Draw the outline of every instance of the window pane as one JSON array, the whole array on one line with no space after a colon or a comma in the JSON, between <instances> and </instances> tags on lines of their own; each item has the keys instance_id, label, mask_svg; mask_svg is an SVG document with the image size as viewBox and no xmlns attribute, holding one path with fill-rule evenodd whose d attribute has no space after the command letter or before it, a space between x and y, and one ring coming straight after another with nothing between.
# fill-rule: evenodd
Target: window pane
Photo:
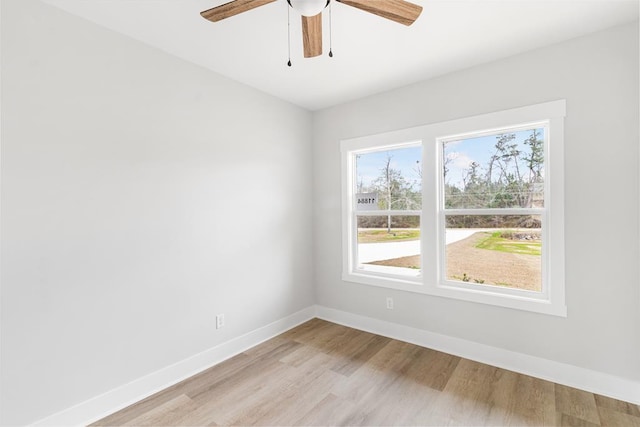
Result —
<instances>
[{"instance_id":1,"label":"window pane","mask_svg":"<svg viewBox=\"0 0 640 427\"><path fill-rule=\"evenodd\" d=\"M483 208L539 208L544 206L544 128L537 128L443 142L443 175L445 208L452 209Z\"/></svg>"},{"instance_id":2,"label":"window pane","mask_svg":"<svg viewBox=\"0 0 640 427\"><path fill-rule=\"evenodd\" d=\"M369 271L415 276L419 274L421 269L420 228L420 216L360 216L357 218L358 226L357 259L356 265L358 269Z\"/></svg>"},{"instance_id":3,"label":"window pane","mask_svg":"<svg viewBox=\"0 0 640 427\"><path fill-rule=\"evenodd\" d=\"M365 208L369 210L379 209L384 210L390 209L397 210L421 210L421 178L422 172L421 163L422 151L421 146L415 146L360 154L356 155L356 176L355 189L356 197L364 201L375 199L375 205ZM356 201L357 210L362 210L360 206L365 206Z\"/></svg>"},{"instance_id":4,"label":"window pane","mask_svg":"<svg viewBox=\"0 0 640 427\"><path fill-rule=\"evenodd\" d=\"M446 280L499 286L540 292L542 288L542 269L541 258L542 248L541 217L536 215L478 215L474 216L448 215L446 219Z\"/></svg>"}]
</instances>

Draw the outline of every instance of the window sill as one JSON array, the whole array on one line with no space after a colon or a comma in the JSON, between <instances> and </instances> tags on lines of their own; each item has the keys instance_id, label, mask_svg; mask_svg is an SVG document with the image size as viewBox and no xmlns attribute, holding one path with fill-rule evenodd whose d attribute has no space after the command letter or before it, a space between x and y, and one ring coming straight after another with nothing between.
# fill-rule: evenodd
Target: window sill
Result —
<instances>
[{"instance_id":1,"label":"window sill","mask_svg":"<svg viewBox=\"0 0 640 427\"><path fill-rule=\"evenodd\" d=\"M517 293L498 292L494 292L480 288L476 289L460 287L453 285L442 284L435 286L424 286L422 292L432 295L460 300L497 306L507 308L527 311L563 317L567 317L567 309L565 303L555 303L549 298L541 294L535 292L525 291Z\"/></svg>"},{"instance_id":2,"label":"window sill","mask_svg":"<svg viewBox=\"0 0 640 427\"><path fill-rule=\"evenodd\" d=\"M420 292L420 290L423 286L422 282L423 278L418 275L413 276L405 275L392 275L379 272L376 274L371 274L365 270L359 270L352 272L345 272L341 275L343 280L349 282L387 288L415 292ZM415 273L415 269L410 271Z\"/></svg>"},{"instance_id":3,"label":"window sill","mask_svg":"<svg viewBox=\"0 0 640 427\"><path fill-rule=\"evenodd\" d=\"M367 285L411 292L489 305L562 317L567 317L567 307L562 303L554 303L540 294L531 291L531 296L526 296L530 292L513 293L513 294L493 292L483 289L464 288L453 285L444 285L432 286L423 284L423 277L417 275L413 277L409 276L394 275L370 274L365 271L360 272L346 272L342 274L342 279L347 282L363 284Z\"/></svg>"}]
</instances>

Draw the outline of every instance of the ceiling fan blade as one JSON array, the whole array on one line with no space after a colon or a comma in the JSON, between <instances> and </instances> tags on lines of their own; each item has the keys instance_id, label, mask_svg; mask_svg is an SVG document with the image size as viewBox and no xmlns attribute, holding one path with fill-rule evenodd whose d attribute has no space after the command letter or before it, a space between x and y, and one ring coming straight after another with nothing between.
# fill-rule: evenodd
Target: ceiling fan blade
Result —
<instances>
[{"instance_id":1,"label":"ceiling fan blade","mask_svg":"<svg viewBox=\"0 0 640 427\"><path fill-rule=\"evenodd\" d=\"M417 5L403 0L336 0L339 2L374 14L408 26L412 24L419 16L422 11L422 6Z\"/></svg>"},{"instance_id":2,"label":"ceiling fan blade","mask_svg":"<svg viewBox=\"0 0 640 427\"><path fill-rule=\"evenodd\" d=\"M302 31L303 37L304 57L306 58L318 56L322 55L322 13L310 17L302 16Z\"/></svg>"},{"instance_id":3,"label":"ceiling fan blade","mask_svg":"<svg viewBox=\"0 0 640 427\"><path fill-rule=\"evenodd\" d=\"M267 4L277 0L235 0L201 12L201 16L210 21L215 22Z\"/></svg>"}]
</instances>

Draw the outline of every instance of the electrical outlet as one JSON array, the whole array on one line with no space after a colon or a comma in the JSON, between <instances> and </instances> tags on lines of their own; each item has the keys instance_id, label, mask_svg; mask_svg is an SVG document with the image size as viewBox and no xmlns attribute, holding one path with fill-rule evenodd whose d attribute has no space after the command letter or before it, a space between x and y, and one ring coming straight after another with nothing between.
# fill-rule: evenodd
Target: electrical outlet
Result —
<instances>
[{"instance_id":1,"label":"electrical outlet","mask_svg":"<svg viewBox=\"0 0 640 427\"><path fill-rule=\"evenodd\" d=\"M219 314L217 315L216 316L216 329L219 329L225 326L225 321L224 314Z\"/></svg>"},{"instance_id":2,"label":"electrical outlet","mask_svg":"<svg viewBox=\"0 0 640 427\"><path fill-rule=\"evenodd\" d=\"M393 298L389 297L387 297L386 300L386 308L391 310L395 307L394 306Z\"/></svg>"}]
</instances>

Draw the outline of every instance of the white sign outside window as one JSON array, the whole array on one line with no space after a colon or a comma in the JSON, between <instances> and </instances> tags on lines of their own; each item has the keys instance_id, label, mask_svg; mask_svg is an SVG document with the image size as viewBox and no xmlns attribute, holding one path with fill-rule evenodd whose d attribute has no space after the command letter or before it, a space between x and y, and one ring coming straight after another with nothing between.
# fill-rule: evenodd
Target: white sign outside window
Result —
<instances>
[{"instance_id":1,"label":"white sign outside window","mask_svg":"<svg viewBox=\"0 0 640 427\"><path fill-rule=\"evenodd\" d=\"M356 193L356 209L360 211L367 210L378 210L378 193Z\"/></svg>"}]
</instances>

